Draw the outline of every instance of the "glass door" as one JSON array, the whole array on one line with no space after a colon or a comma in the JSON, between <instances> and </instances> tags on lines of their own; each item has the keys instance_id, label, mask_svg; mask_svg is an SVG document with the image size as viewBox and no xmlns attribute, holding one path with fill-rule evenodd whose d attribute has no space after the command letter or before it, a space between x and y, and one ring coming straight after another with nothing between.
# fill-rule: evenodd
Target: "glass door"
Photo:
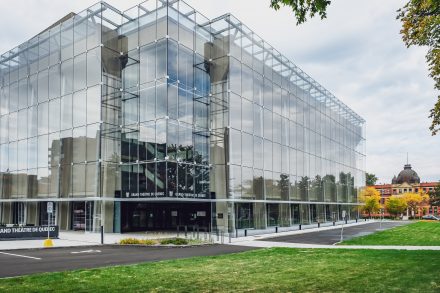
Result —
<instances>
[{"instance_id":1,"label":"glass door","mask_svg":"<svg viewBox=\"0 0 440 293\"><path fill-rule=\"evenodd\" d=\"M72 205L72 230L79 231L84 231L86 226L86 220L85 222L86 215L85 202L73 202Z\"/></svg>"},{"instance_id":2,"label":"glass door","mask_svg":"<svg viewBox=\"0 0 440 293\"><path fill-rule=\"evenodd\" d=\"M93 229L94 225L94 202L90 201L86 201L88 202L85 202L85 211L86 227L86 231L91 232L92 232L95 230Z\"/></svg>"}]
</instances>

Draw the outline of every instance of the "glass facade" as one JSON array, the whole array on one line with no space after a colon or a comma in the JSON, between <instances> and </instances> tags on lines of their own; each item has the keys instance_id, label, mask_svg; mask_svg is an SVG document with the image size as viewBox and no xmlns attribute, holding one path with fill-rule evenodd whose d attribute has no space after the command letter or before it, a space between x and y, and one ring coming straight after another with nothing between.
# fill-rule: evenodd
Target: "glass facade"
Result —
<instances>
[{"instance_id":1,"label":"glass facade","mask_svg":"<svg viewBox=\"0 0 440 293\"><path fill-rule=\"evenodd\" d=\"M107 232L119 232L174 228L179 225L199 225L211 230L264 229L275 226L285 227L340 219L343 209L356 218L357 195L365 180L365 121L230 14L209 20L182 1L160 1L150 0L121 13L103 1L78 14L68 15L35 37L1 56L0 61L0 200L2 209L0 223L35 224L48 221L43 212L48 200L56 203L56 216L51 220L64 229L96 231L102 224Z\"/></svg>"}]
</instances>

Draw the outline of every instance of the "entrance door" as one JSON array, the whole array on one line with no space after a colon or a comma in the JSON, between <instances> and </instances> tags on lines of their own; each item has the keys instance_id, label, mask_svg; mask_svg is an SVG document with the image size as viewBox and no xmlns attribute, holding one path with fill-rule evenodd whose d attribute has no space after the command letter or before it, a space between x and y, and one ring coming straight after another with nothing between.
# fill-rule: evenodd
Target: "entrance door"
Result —
<instances>
[{"instance_id":1,"label":"entrance door","mask_svg":"<svg viewBox=\"0 0 440 293\"><path fill-rule=\"evenodd\" d=\"M253 219L253 204L251 203L237 203L236 206L236 225L237 229L239 229L254 228Z\"/></svg>"},{"instance_id":2,"label":"entrance door","mask_svg":"<svg viewBox=\"0 0 440 293\"><path fill-rule=\"evenodd\" d=\"M13 224L25 225L26 223L26 204L22 202L14 202L13 205Z\"/></svg>"},{"instance_id":3,"label":"entrance door","mask_svg":"<svg viewBox=\"0 0 440 293\"><path fill-rule=\"evenodd\" d=\"M84 231L86 227L86 213L85 202L73 202L72 205L72 230L77 231Z\"/></svg>"},{"instance_id":4,"label":"entrance door","mask_svg":"<svg viewBox=\"0 0 440 293\"><path fill-rule=\"evenodd\" d=\"M93 232L94 222L94 202L90 201L85 202L72 202L72 230L79 231L88 231Z\"/></svg>"},{"instance_id":5,"label":"entrance door","mask_svg":"<svg viewBox=\"0 0 440 293\"><path fill-rule=\"evenodd\" d=\"M198 226L202 231L209 229L210 213L210 203L139 203L129 202L121 202L121 231L124 232L147 231L154 230L169 230L176 231L177 226L186 226L190 230Z\"/></svg>"},{"instance_id":6,"label":"entrance door","mask_svg":"<svg viewBox=\"0 0 440 293\"><path fill-rule=\"evenodd\" d=\"M86 212L85 218L86 220L86 231L93 232L94 222L94 202L88 201L89 202L85 202Z\"/></svg>"}]
</instances>

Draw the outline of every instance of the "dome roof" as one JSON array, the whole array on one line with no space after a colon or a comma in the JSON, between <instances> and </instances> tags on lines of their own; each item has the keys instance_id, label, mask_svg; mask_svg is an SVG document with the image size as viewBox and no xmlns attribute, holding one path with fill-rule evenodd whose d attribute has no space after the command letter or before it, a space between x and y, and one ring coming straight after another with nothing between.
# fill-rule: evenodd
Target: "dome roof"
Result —
<instances>
[{"instance_id":1,"label":"dome roof","mask_svg":"<svg viewBox=\"0 0 440 293\"><path fill-rule=\"evenodd\" d=\"M410 184L419 183L420 183L420 179L418 175L412 168L410 164L406 164L405 166L404 164L404 169L398 174L397 178L394 177L392 181L392 184L401 184L405 182Z\"/></svg>"}]
</instances>

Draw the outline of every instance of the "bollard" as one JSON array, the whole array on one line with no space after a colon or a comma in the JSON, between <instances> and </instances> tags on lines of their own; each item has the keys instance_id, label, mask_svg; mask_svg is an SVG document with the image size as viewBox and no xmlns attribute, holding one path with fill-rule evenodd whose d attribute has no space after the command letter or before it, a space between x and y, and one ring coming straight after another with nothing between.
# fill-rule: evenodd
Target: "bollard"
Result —
<instances>
[{"instance_id":1,"label":"bollard","mask_svg":"<svg viewBox=\"0 0 440 293\"><path fill-rule=\"evenodd\" d=\"M101 244L104 244L104 228L101 224L101 228L100 226L101 230Z\"/></svg>"},{"instance_id":2,"label":"bollard","mask_svg":"<svg viewBox=\"0 0 440 293\"><path fill-rule=\"evenodd\" d=\"M333 226L335 226L335 221L333 221Z\"/></svg>"},{"instance_id":3,"label":"bollard","mask_svg":"<svg viewBox=\"0 0 440 293\"><path fill-rule=\"evenodd\" d=\"M365 220L364 218L365 222L367 221L366 217Z\"/></svg>"},{"instance_id":4,"label":"bollard","mask_svg":"<svg viewBox=\"0 0 440 293\"><path fill-rule=\"evenodd\" d=\"M299 230L303 229L302 228L302 225L300 223L299 225Z\"/></svg>"},{"instance_id":5,"label":"bollard","mask_svg":"<svg viewBox=\"0 0 440 293\"><path fill-rule=\"evenodd\" d=\"M187 226L186 225L184 226L185 230L184 228L185 232L185 238L187 238Z\"/></svg>"},{"instance_id":6,"label":"bollard","mask_svg":"<svg viewBox=\"0 0 440 293\"><path fill-rule=\"evenodd\" d=\"M348 223L348 219L346 217L345 222L346 225Z\"/></svg>"},{"instance_id":7,"label":"bollard","mask_svg":"<svg viewBox=\"0 0 440 293\"><path fill-rule=\"evenodd\" d=\"M356 223L358 223L358 218L356 218Z\"/></svg>"},{"instance_id":8,"label":"bollard","mask_svg":"<svg viewBox=\"0 0 440 293\"><path fill-rule=\"evenodd\" d=\"M275 229L275 233L278 233L278 226L276 226Z\"/></svg>"},{"instance_id":9,"label":"bollard","mask_svg":"<svg viewBox=\"0 0 440 293\"><path fill-rule=\"evenodd\" d=\"M245 229L244 232L244 236L247 237L247 229Z\"/></svg>"},{"instance_id":10,"label":"bollard","mask_svg":"<svg viewBox=\"0 0 440 293\"><path fill-rule=\"evenodd\" d=\"M320 222L318 222L318 228L320 228Z\"/></svg>"}]
</instances>

